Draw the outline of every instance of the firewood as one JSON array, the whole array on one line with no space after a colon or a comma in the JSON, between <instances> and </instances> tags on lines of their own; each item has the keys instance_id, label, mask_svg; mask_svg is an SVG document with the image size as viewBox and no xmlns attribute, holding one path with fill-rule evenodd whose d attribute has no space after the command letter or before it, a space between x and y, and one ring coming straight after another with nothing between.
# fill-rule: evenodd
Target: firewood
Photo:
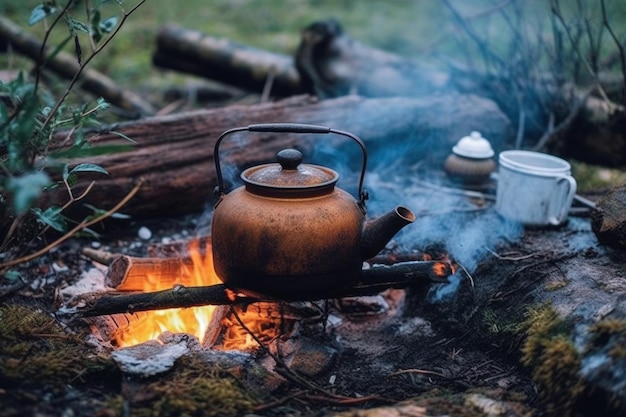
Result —
<instances>
[{"instance_id":1,"label":"firewood","mask_svg":"<svg viewBox=\"0 0 626 417\"><path fill-rule=\"evenodd\" d=\"M245 89L261 93L267 85L271 82L271 96L280 97L302 94L305 90L301 87L299 75L290 56L271 52L236 43L226 39L213 37L204 33L175 26L169 25L161 28L158 33L156 51L153 57L153 64L159 67L171 69L204 77Z\"/></svg>"},{"instance_id":2,"label":"firewood","mask_svg":"<svg viewBox=\"0 0 626 417\"><path fill-rule=\"evenodd\" d=\"M216 181L213 162L213 149L216 139L226 130L234 127L267 122L292 122L324 125L354 133L365 141L370 152L370 161L376 162L378 151L382 157L390 147L402 146L402 157L413 163L441 164L459 138L474 130L480 130L484 136L490 138L495 149L511 134L509 121L493 102L475 96L439 95L421 98L390 98L370 99L353 96L320 101L309 96L299 96L275 102L252 105L234 105L216 109L200 110L121 123L95 132L85 132L85 137L95 146L111 144L128 143L119 137L120 132L137 142L130 151L67 161L71 165L86 162L98 164L110 173L106 176L81 176L73 189L78 195L94 180L98 181L82 202L99 207L112 206L119 197L132 188L137 178L142 177L145 182L135 197L123 209L124 213L149 217L202 212L212 197ZM284 134L249 134L244 141L224 141L223 152L229 167L240 168L274 161L276 152L286 147L297 147L305 153L318 142L337 140L330 137ZM61 187L45 194L42 204L62 204L68 197Z\"/></svg>"},{"instance_id":3,"label":"firewood","mask_svg":"<svg viewBox=\"0 0 626 417\"><path fill-rule=\"evenodd\" d=\"M182 308L207 305L220 305L249 304L262 301L273 301L269 299L254 298L234 293L222 284L208 286L188 287L179 285L167 290L148 292L120 293L93 293L77 296L69 302L66 310L57 314L69 320L84 317L173 308ZM376 294L389 288L401 288L435 281L440 282L444 281L453 271L450 264L437 261L417 261L400 263L389 266L379 266L362 270L360 283L340 294L329 294L329 298L335 298Z\"/></svg>"},{"instance_id":4,"label":"firewood","mask_svg":"<svg viewBox=\"0 0 626 417\"><path fill-rule=\"evenodd\" d=\"M155 110L152 105L130 90L117 85L113 80L101 73L86 67L79 80L79 84L84 90L104 99L108 102L125 110L131 111L137 116L154 114ZM39 59L39 55L42 45L38 39L26 33L17 25L5 17L0 16L0 43L11 43L13 50L34 60ZM80 66L76 57L64 52L60 52L53 56L47 54L46 67L61 77L66 79L71 80L79 70Z\"/></svg>"},{"instance_id":5,"label":"firewood","mask_svg":"<svg viewBox=\"0 0 626 417\"><path fill-rule=\"evenodd\" d=\"M172 287L178 284L183 284L193 269L193 261L190 257L176 258L145 258L122 255L114 260L110 265L105 278L105 284L120 291L139 291L151 286Z\"/></svg>"}]
</instances>

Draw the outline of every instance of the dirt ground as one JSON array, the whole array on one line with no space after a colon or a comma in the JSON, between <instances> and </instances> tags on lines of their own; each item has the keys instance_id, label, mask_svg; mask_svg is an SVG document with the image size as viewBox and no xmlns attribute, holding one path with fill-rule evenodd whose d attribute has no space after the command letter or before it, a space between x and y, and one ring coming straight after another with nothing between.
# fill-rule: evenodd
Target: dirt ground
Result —
<instances>
[{"instance_id":1,"label":"dirt ground","mask_svg":"<svg viewBox=\"0 0 626 417\"><path fill-rule=\"evenodd\" d=\"M456 293L442 301L432 302L433 284L428 283L384 294L391 309L383 314L355 315L339 313L341 323L322 334L306 335L319 343L331 346L338 354L331 367L318 375L263 388L248 412L266 416L286 416L331 415L353 409L376 410L380 407L396 407L409 401L429 415L486 415L485 408L467 401L470 395L479 395L499 404L503 415L543 415L544 411L531 370L520 363L524 335L519 326L528 307L550 301L556 309L583 322L588 319L580 315L581 306L592 312L617 301L625 292L625 254L599 246L588 224L588 218L571 218L568 224L556 229L530 229L516 242L506 242L481 260L472 274L464 276ZM86 238L72 239L45 256L22 266L19 270L27 283L2 288L2 308L16 303L33 310L38 309L53 317L61 302L59 289L76 282L92 263L80 253L82 248L94 246L115 253L146 257L148 246L192 238L202 226L202 216L190 215L185 217L108 224L99 245ZM21 380L9 379L0 384L0 416L31 415L47 416L68 415L143 415L132 406L137 402L149 403L155 378L137 379L107 367L52 383L28 374ZM7 365L16 360L29 361L31 352L17 354L4 351L1 358ZM90 332L85 324L78 321L65 330ZM137 234L143 226L153 234L147 241ZM24 328L23 338L35 337ZM176 372L190 364L181 361ZM239 415L219 412L210 415ZM261 351L251 357L262 358ZM204 415L199 411L188 415Z\"/></svg>"}]
</instances>

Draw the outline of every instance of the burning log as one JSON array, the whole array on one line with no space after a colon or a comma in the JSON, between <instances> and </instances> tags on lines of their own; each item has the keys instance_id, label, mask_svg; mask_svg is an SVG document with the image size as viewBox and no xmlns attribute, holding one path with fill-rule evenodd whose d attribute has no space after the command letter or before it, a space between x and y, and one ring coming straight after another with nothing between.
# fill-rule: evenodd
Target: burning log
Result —
<instances>
[{"instance_id":1,"label":"burning log","mask_svg":"<svg viewBox=\"0 0 626 417\"><path fill-rule=\"evenodd\" d=\"M224 305L249 304L264 301L275 301L244 296L234 293L222 284L208 286L188 287L180 285L170 289L160 291L133 293L91 293L77 297L71 301L65 314L71 319L94 316L173 308L182 308L209 305ZM329 298L336 298L375 294L389 288L401 288L433 281L441 282L454 271L451 264L439 261L415 261L399 263L388 266L376 266L362 271L360 283L340 294L329 294Z\"/></svg>"},{"instance_id":2,"label":"burning log","mask_svg":"<svg viewBox=\"0 0 626 417\"><path fill-rule=\"evenodd\" d=\"M145 284L148 279L160 285L165 285L172 287L183 282L188 271L193 270L193 261L190 257L176 258L145 258L122 255L114 260L109 267L105 280L107 286L114 287L122 291L133 291L145 288Z\"/></svg>"},{"instance_id":3,"label":"burning log","mask_svg":"<svg viewBox=\"0 0 626 417\"><path fill-rule=\"evenodd\" d=\"M119 132L137 142L130 151L67 161L72 165L85 162L98 164L110 173L105 177L99 176L91 191L82 201L100 207L114 205L120 196L132 189L137 178L142 177L145 182L137 194L124 208L124 213L157 216L198 212L203 211L217 182L212 160L215 141L221 133L233 127L273 121L320 124L354 133L367 143L372 161L376 159L376 148L387 148L396 144L403 146L403 156L414 162L442 163L454 143L470 131L479 129L487 137L502 141L510 135L510 123L493 102L475 96L439 95L425 98L392 98L370 99L353 96L321 101L308 96L300 96L276 102L253 105L235 105L222 108L196 111L126 122L84 135L95 146L112 144L129 143L120 138ZM241 167L273 161L277 150L297 146L305 152L316 142L284 134L251 134L244 143L226 142L223 149L229 163ZM43 204L62 204L68 196L61 188L45 193ZM73 187L77 194L87 188L93 179L85 176ZM491 144L497 149L501 146L499 142ZM326 140L322 136L315 141Z\"/></svg>"}]
</instances>

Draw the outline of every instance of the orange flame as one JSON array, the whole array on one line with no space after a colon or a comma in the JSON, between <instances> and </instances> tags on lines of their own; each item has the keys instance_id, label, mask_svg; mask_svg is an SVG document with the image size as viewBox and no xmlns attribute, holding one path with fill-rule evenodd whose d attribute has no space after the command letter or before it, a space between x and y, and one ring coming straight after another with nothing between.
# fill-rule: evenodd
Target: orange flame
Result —
<instances>
[{"instance_id":1,"label":"orange flame","mask_svg":"<svg viewBox=\"0 0 626 417\"><path fill-rule=\"evenodd\" d=\"M200 306L202 307L180 308L150 311L137 316L128 316L130 323L129 327L118 332L115 337L117 344L121 347L135 345L156 338L165 331L176 333L187 333L195 336L202 342L216 306ZM180 284L187 286L203 286L221 283L214 271L211 247L209 242L201 249L199 239L195 239L190 242L188 250L193 266L189 268L185 268L182 274ZM147 275L142 290L148 292L172 288L172 282L163 283Z\"/></svg>"}]
</instances>

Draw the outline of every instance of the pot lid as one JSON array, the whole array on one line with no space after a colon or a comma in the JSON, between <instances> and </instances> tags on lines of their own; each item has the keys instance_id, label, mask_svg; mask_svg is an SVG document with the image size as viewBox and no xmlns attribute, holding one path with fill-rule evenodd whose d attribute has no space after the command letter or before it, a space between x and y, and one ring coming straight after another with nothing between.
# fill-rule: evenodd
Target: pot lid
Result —
<instances>
[{"instance_id":1,"label":"pot lid","mask_svg":"<svg viewBox=\"0 0 626 417\"><path fill-rule=\"evenodd\" d=\"M300 195L302 192L332 190L340 175L333 170L328 168L309 164L302 164L303 157L300 151L293 149L285 149L277 153L278 163L265 164L246 169L240 176L250 191L256 192L264 190L274 192L291 194L296 193Z\"/></svg>"},{"instance_id":2,"label":"pot lid","mask_svg":"<svg viewBox=\"0 0 626 417\"><path fill-rule=\"evenodd\" d=\"M482 137L481 133L477 131L472 131L469 136L466 136L460 139L456 145L451 149L457 155L469 158L476 158L478 159L489 158L493 156L494 152L489 141Z\"/></svg>"}]
</instances>

